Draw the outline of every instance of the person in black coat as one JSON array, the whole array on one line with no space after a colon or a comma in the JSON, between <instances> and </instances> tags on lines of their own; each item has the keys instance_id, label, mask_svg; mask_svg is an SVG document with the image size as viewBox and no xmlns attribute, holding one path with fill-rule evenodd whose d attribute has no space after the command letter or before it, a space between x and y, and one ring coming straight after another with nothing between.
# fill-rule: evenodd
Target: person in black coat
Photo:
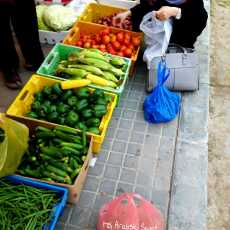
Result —
<instances>
[{"instance_id":1,"label":"person in black coat","mask_svg":"<svg viewBox=\"0 0 230 230\"><path fill-rule=\"evenodd\" d=\"M12 27L17 39L19 44L26 63L26 69L34 71L39 67L42 62L44 58L42 50L40 45L39 38L37 21L35 4L34 0L0 0L0 26L1 30L0 41L0 69L3 73L5 81L6 86L12 89L17 89L22 86L22 82L17 72L19 65L19 60L14 43L12 32Z\"/></svg>"},{"instance_id":2,"label":"person in black coat","mask_svg":"<svg viewBox=\"0 0 230 230\"><path fill-rule=\"evenodd\" d=\"M197 38L202 32L206 25L208 16L204 6L203 0L140 0L140 4L127 11L123 13L118 14L114 20L120 21L120 24L127 16L131 16L133 27L133 31L139 31L139 27L141 22L144 15L152 11L156 11L156 18L163 21L173 17L173 31L171 36L170 43L175 43L184 47L190 48L194 48L194 44Z\"/></svg>"}]
</instances>

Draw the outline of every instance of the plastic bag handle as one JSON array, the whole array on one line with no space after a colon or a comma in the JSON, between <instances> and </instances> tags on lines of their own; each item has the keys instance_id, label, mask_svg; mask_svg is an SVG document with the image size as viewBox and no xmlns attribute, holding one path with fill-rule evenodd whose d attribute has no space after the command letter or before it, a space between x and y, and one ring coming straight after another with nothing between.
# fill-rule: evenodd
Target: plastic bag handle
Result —
<instances>
[{"instance_id":1,"label":"plastic bag handle","mask_svg":"<svg viewBox=\"0 0 230 230\"><path fill-rule=\"evenodd\" d=\"M161 60L158 64L157 74L158 80L158 85L163 85L164 83L168 78L170 74L170 70L168 69L166 65L165 57L164 55L161 59Z\"/></svg>"},{"instance_id":2,"label":"plastic bag handle","mask_svg":"<svg viewBox=\"0 0 230 230\"><path fill-rule=\"evenodd\" d=\"M185 54L187 54L187 52L186 48L185 48L178 44L174 43L170 43L168 46L168 48L172 47L171 48L175 47L181 49L181 51Z\"/></svg>"}]
</instances>

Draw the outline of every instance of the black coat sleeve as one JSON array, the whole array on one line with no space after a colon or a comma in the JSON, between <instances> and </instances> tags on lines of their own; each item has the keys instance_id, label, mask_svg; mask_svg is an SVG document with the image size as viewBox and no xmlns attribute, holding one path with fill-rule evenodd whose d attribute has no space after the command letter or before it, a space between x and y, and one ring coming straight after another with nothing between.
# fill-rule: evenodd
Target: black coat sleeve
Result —
<instances>
[{"instance_id":1,"label":"black coat sleeve","mask_svg":"<svg viewBox=\"0 0 230 230\"><path fill-rule=\"evenodd\" d=\"M197 38L201 33L206 26L208 16L206 11L204 7L203 0L188 0L188 2L180 6L182 14L180 20L174 19L173 26L173 31L171 37L171 42L179 44L185 47L193 47L194 43L195 43Z\"/></svg>"}]
</instances>

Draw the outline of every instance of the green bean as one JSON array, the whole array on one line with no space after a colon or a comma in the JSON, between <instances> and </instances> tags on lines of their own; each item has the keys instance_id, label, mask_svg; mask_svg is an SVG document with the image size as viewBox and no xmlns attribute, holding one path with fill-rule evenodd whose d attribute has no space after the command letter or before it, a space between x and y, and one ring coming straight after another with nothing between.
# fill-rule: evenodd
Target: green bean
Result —
<instances>
[{"instance_id":1,"label":"green bean","mask_svg":"<svg viewBox=\"0 0 230 230\"><path fill-rule=\"evenodd\" d=\"M23 185L13 185L9 182L1 178L0 183L0 229L9 230L42 230L43 226L44 225L49 223L52 217L50 214L54 205L58 202L58 198L54 192L35 188Z\"/></svg>"}]
</instances>

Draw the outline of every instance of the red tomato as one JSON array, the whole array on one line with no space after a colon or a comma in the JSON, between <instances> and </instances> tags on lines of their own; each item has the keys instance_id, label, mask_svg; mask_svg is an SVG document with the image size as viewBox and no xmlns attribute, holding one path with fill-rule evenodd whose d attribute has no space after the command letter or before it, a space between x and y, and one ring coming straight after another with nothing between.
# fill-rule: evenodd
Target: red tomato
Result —
<instances>
[{"instance_id":1,"label":"red tomato","mask_svg":"<svg viewBox=\"0 0 230 230\"><path fill-rule=\"evenodd\" d=\"M113 42L112 44L115 49L116 50L120 50L121 46L119 42L117 41Z\"/></svg>"},{"instance_id":2,"label":"red tomato","mask_svg":"<svg viewBox=\"0 0 230 230\"><path fill-rule=\"evenodd\" d=\"M128 48L124 51L124 55L127 57L131 57L132 55L132 50Z\"/></svg>"},{"instance_id":3,"label":"red tomato","mask_svg":"<svg viewBox=\"0 0 230 230\"><path fill-rule=\"evenodd\" d=\"M124 56L123 52L120 51L118 52L117 53L118 56L122 56L123 57Z\"/></svg>"},{"instance_id":4,"label":"red tomato","mask_svg":"<svg viewBox=\"0 0 230 230\"><path fill-rule=\"evenodd\" d=\"M140 38L141 37L132 37L132 44L135 46L139 46L141 41Z\"/></svg>"},{"instance_id":5,"label":"red tomato","mask_svg":"<svg viewBox=\"0 0 230 230\"><path fill-rule=\"evenodd\" d=\"M95 38L96 42L99 43L101 42L101 37L98 33Z\"/></svg>"},{"instance_id":6,"label":"red tomato","mask_svg":"<svg viewBox=\"0 0 230 230\"><path fill-rule=\"evenodd\" d=\"M105 29L101 31L102 33L102 35L108 35L110 33L110 29L108 28Z\"/></svg>"},{"instance_id":7,"label":"red tomato","mask_svg":"<svg viewBox=\"0 0 230 230\"><path fill-rule=\"evenodd\" d=\"M99 48L99 45L92 45L92 48L97 49Z\"/></svg>"},{"instance_id":8,"label":"red tomato","mask_svg":"<svg viewBox=\"0 0 230 230\"><path fill-rule=\"evenodd\" d=\"M106 46L104 44L100 44L102 45L99 45L100 49L106 49Z\"/></svg>"},{"instance_id":9,"label":"red tomato","mask_svg":"<svg viewBox=\"0 0 230 230\"><path fill-rule=\"evenodd\" d=\"M126 39L125 39L123 43L125 46L131 45L130 44L130 40Z\"/></svg>"},{"instance_id":10,"label":"red tomato","mask_svg":"<svg viewBox=\"0 0 230 230\"><path fill-rule=\"evenodd\" d=\"M104 35L102 38L103 45L104 44L109 44L110 42L110 37L108 35Z\"/></svg>"},{"instance_id":11,"label":"red tomato","mask_svg":"<svg viewBox=\"0 0 230 230\"><path fill-rule=\"evenodd\" d=\"M130 43L131 37L130 33L125 33L124 38L124 39L129 41Z\"/></svg>"},{"instance_id":12,"label":"red tomato","mask_svg":"<svg viewBox=\"0 0 230 230\"><path fill-rule=\"evenodd\" d=\"M110 36L111 40L110 38L112 44L113 43L116 41L116 35L112 34Z\"/></svg>"},{"instance_id":13,"label":"red tomato","mask_svg":"<svg viewBox=\"0 0 230 230\"><path fill-rule=\"evenodd\" d=\"M82 47L83 43L81 40L79 40L76 42L76 46Z\"/></svg>"},{"instance_id":14,"label":"red tomato","mask_svg":"<svg viewBox=\"0 0 230 230\"><path fill-rule=\"evenodd\" d=\"M116 36L117 39L121 44L124 40L124 33L122 32L118 32Z\"/></svg>"},{"instance_id":15,"label":"red tomato","mask_svg":"<svg viewBox=\"0 0 230 230\"><path fill-rule=\"evenodd\" d=\"M91 43L89 42L85 42L84 44L84 48L90 48L91 47Z\"/></svg>"},{"instance_id":16,"label":"red tomato","mask_svg":"<svg viewBox=\"0 0 230 230\"><path fill-rule=\"evenodd\" d=\"M126 50L127 47L124 45L122 45L120 50L123 52L125 50Z\"/></svg>"},{"instance_id":17,"label":"red tomato","mask_svg":"<svg viewBox=\"0 0 230 230\"><path fill-rule=\"evenodd\" d=\"M88 37L87 35L83 35L82 37L82 41L85 43L86 41L87 43Z\"/></svg>"},{"instance_id":18,"label":"red tomato","mask_svg":"<svg viewBox=\"0 0 230 230\"><path fill-rule=\"evenodd\" d=\"M131 44L127 45L127 48L131 49L133 52L134 48L133 44L129 43Z\"/></svg>"},{"instance_id":19,"label":"red tomato","mask_svg":"<svg viewBox=\"0 0 230 230\"><path fill-rule=\"evenodd\" d=\"M116 51L112 48L109 52L110 53L113 55L116 55Z\"/></svg>"},{"instance_id":20,"label":"red tomato","mask_svg":"<svg viewBox=\"0 0 230 230\"><path fill-rule=\"evenodd\" d=\"M91 44L94 45L96 45L96 41L94 40L92 40Z\"/></svg>"}]
</instances>

